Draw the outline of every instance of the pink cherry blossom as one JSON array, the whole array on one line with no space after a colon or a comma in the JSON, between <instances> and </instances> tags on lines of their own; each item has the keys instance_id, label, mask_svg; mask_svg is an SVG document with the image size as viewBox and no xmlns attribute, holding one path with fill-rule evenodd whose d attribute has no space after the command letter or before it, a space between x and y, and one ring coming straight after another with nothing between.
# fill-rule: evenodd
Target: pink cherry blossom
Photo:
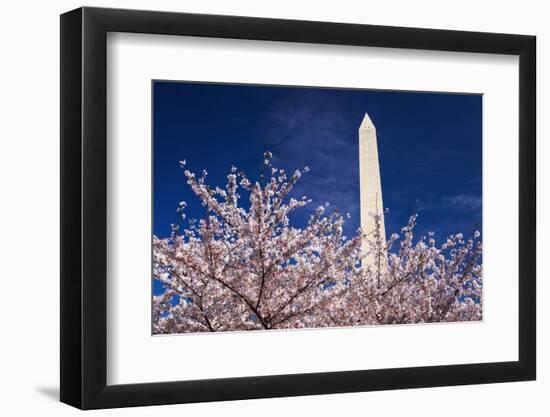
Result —
<instances>
[{"instance_id":1,"label":"pink cherry blossom","mask_svg":"<svg viewBox=\"0 0 550 417\"><path fill-rule=\"evenodd\" d=\"M225 187L213 187L206 184L207 171L199 178L188 170L184 171L187 182L206 211L203 218L192 222L184 230L173 224L171 238L153 237L153 275L165 287L164 293L153 297L153 325L155 333L208 332L238 330L307 328L343 326L466 321L482 320L482 247L478 230L466 239L461 233L449 236L439 248L432 235L415 240L413 234L418 216L412 216L400 235L392 234L386 243L380 236L380 218L375 216L376 231L368 234L359 229L351 239L342 235L345 218L336 211L328 211L328 203L315 209L305 227L299 228L292 225L288 215L312 203L306 196L298 200L289 196L295 185L309 169L296 170L289 179L284 171L271 166L272 153L266 152L264 156L267 168L261 181L254 182L232 166ZM185 219L186 202L180 202L176 212ZM248 204L239 204L244 195L248 197ZM376 262L366 262L366 257L371 257ZM180 161L181 168L185 168L185 161Z\"/></svg>"}]
</instances>

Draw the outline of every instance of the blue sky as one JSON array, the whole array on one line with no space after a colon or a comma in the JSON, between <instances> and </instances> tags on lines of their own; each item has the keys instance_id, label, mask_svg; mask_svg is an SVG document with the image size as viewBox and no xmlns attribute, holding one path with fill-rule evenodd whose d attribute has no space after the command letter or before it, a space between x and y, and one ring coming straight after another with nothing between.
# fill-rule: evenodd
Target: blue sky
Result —
<instances>
[{"instance_id":1,"label":"blue sky","mask_svg":"<svg viewBox=\"0 0 550 417\"><path fill-rule=\"evenodd\" d=\"M154 95L154 197L154 234L163 237L169 235L179 201L187 201L187 218L201 218L204 210L186 183L177 161L187 159L187 168L199 174L205 168L209 173L208 182L213 185L225 185L228 171L233 164L255 179L259 176L264 150L273 152L273 165L291 171L308 165L312 171L303 176L295 192L296 197L306 195L313 200L311 210L327 201L342 212L352 214L344 229L350 237L359 226L358 128L366 111L377 129L384 206L390 210L385 220L387 233L399 232L411 214L419 213L417 233L435 232L436 241L440 242L452 233L471 233L476 223L481 225L482 207L482 96L478 95L359 90L154 81ZM298 226L305 224L310 212L304 209L291 220Z\"/></svg>"}]
</instances>

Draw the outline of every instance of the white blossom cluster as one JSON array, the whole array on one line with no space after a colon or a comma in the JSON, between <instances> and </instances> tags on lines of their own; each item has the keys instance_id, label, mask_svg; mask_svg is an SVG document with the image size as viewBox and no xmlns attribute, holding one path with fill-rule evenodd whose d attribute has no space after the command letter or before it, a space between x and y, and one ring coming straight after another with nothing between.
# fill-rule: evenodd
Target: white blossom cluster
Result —
<instances>
[{"instance_id":1,"label":"white blossom cluster","mask_svg":"<svg viewBox=\"0 0 550 417\"><path fill-rule=\"evenodd\" d=\"M412 216L399 237L396 233L384 244L379 232L380 218L375 217L377 230L369 236L359 229L353 238L347 239L343 234L344 216L323 206L317 208L304 228L292 227L288 214L311 203L306 197L297 200L289 196L300 177L310 169L296 170L289 178L285 171L272 167L270 151L264 154L264 170L267 174L259 181L253 182L234 167L230 170L225 187L211 187L206 184L207 171L198 178L188 170L184 171L187 182L204 207L206 213L202 219L189 221L189 226L181 232L178 225L173 225L171 238L164 239L153 237L153 278L163 283L166 292L153 298L154 333L163 333L323 327L482 320L482 249L479 232L466 239L460 234L450 236L441 246L437 247L432 234L415 242L412 238L417 216ZM177 210L180 216L185 219L186 202L181 202ZM239 204L242 193L249 197L246 205ZM367 256L376 259L374 263L365 261ZM366 254L363 248L365 239L369 248ZM179 163L185 170L185 160Z\"/></svg>"}]
</instances>

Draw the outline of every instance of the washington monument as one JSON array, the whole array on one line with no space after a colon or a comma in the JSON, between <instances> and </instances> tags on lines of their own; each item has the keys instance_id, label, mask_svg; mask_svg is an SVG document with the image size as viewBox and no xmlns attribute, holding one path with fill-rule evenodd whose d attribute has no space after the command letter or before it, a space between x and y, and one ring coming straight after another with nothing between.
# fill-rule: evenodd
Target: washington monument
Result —
<instances>
[{"instance_id":1,"label":"washington monument","mask_svg":"<svg viewBox=\"0 0 550 417\"><path fill-rule=\"evenodd\" d=\"M386 240L382 194L378 153L376 129L368 114L365 114L364 118L359 128L359 165L360 187L360 207L361 227L371 240L376 229L375 220L372 215L380 215L380 231L382 243L385 246ZM374 262L375 259L368 255L367 262ZM363 244L363 251L367 250L366 244Z\"/></svg>"}]
</instances>

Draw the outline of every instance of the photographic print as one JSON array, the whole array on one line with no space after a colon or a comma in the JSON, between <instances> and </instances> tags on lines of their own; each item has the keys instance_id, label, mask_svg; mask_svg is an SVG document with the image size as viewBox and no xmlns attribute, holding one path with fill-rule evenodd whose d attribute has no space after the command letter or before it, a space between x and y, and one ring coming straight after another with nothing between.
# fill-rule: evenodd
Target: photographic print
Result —
<instances>
[{"instance_id":1,"label":"photographic print","mask_svg":"<svg viewBox=\"0 0 550 417\"><path fill-rule=\"evenodd\" d=\"M152 333L161 334L292 329L482 321L482 95L472 94L189 82L156 80L152 82L153 123Z\"/></svg>"}]
</instances>

